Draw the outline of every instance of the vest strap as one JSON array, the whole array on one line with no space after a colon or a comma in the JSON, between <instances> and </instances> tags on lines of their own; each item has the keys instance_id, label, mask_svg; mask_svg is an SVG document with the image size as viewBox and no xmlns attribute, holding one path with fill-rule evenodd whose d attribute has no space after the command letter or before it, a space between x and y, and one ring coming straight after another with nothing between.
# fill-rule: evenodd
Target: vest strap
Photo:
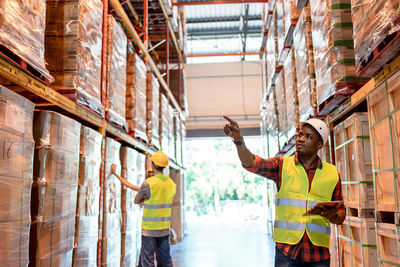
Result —
<instances>
[{"instance_id":1,"label":"vest strap","mask_svg":"<svg viewBox=\"0 0 400 267\"><path fill-rule=\"evenodd\" d=\"M278 221L276 220L274 224L274 228L278 228L286 230L304 231L304 223L290 222L282 221Z\"/></svg>"},{"instance_id":2,"label":"vest strap","mask_svg":"<svg viewBox=\"0 0 400 267\"><path fill-rule=\"evenodd\" d=\"M170 217L142 217L143 222L144 221L153 222L159 222L170 221Z\"/></svg>"},{"instance_id":3,"label":"vest strap","mask_svg":"<svg viewBox=\"0 0 400 267\"><path fill-rule=\"evenodd\" d=\"M149 209L158 209L171 208L172 206L172 204L144 204L144 208Z\"/></svg>"},{"instance_id":4,"label":"vest strap","mask_svg":"<svg viewBox=\"0 0 400 267\"><path fill-rule=\"evenodd\" d=\"M306 223L307 230L311 232L315 232L325 234L330 234L331 232L331 228L323 225L308 223Z\"/></svg>"},{"instance_id":5,"label":"vest strap","mask_svg":"<svg viewBox=\"0 0 400 267\"><path fill-rule=\"evenodd\" d=\"M301 207L305 207L306 205L306 200L297 199L283 198L280 198L276 199L276 206L286 206Z\"/></svg>"}]
</instances>

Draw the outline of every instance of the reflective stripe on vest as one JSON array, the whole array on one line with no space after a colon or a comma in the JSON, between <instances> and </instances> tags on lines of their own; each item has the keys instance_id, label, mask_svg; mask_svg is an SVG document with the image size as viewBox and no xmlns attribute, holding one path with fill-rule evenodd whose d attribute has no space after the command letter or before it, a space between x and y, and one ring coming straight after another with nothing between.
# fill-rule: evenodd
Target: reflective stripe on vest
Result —
<instances>
[{"instance_id":1,"label":"reflective stripe on vest","mask_svg":"<svg viewBox=\"0 0 400 267\"><path fill-rule=\"evenodd\" d=\"M150 194L150 199L144 201L144 207L142 221L142 229L151 230L160 230L169 229L173 198L174 198L176 191L176 184L167 176L162 174L158 174L147 179L148 184L149 183L151 195Z\"/></svg>"},{"instance_id":2,"label":"reflective stripe on vest","mask_svg":"<svg viewBox=\"0 0 400 267\"><path fill-rule=\"evenodd\" d=\"M274 227L274 241L279 243L296 244L300 241L306 231L312 243L317 246L329 247L330 229L330 222L325 218L321 216L303 216L304 213L319 202L331 200L333 191L339 179L337 171L333 165L323 162L322 168L317 168L309 191L309 180L306 172L301 164L296 164L293 157L284 157L281 186L279 191L276 195L276 221Z\"/></svg>"}]
</instances>

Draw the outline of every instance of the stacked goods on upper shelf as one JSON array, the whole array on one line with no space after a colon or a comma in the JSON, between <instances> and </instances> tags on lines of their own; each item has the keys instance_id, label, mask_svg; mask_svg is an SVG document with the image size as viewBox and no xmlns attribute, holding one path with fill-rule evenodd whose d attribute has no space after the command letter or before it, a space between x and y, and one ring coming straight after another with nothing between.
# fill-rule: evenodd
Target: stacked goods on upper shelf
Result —
<instances>
[{"instance_id":1,"label":"stacked goods on upper shelf","mask_svg":"<svg viewBox=\"0 0 400 267\"><path fill-rule=\"evenodd\" d=\"M96 266L97 262L98 224L99 216L100 178L100 169L102 160L101 155L102 144L103 136L98 132L90 128L82 126L81 130L80 149L80 166L78 186L77 211L76 214L76 227L74 247L73 262L73 266Z\"/></svg>"},{"instance_id":2,"label":"stacked goods on upper shelf","mask_svg":"<svg viewBox=\"0 0 400 267\"><path fill-rule=\"evenodd\" d=\"M279 151L279 146L278 125L278 117L276 103L275 95L275 91L272 91L269 95L267 104L266 109L266 121L268 136L268 157L272 157L276 155Z\"/></svg>"},{"instance_id":3,"label":"stacked goods on upper shelf","mask_svg":"<svg viewBox=\"0 0 400 267\"><path fill-rule=\"evenodd\" d=\"M139 138L147 142L148 139L146 133L146 72L147 74L146 66L137 54L131 51L132 47L130 47L128 52L127 61L127 71L126 94L126 116L129 130L129 134L134 137Z\"/></svg>"},{"instance_id":4,"label":"stacked goods on upper shelf","mask_svg":"<svg viewBox=\"0 0 400 267\"><path fill-rule=\"evenodd\" d=\"M170 105L168 105L168 143L169 141L168 147L168 151L166 151L167 154L170 159L176 160L175 153L175 143L174 124L174 110L172 106Z\"/></svg>"},{"instance_id":5,"label":"stacked goods on upper shelf","mask_svg":"<svg viewBox=\"0 0 400 267\"><path fill-rule=\"evenodd\" d=\"M278 57L277 59L278 53L277 43L276 20L276 9L274 9L267 38L266 47L266 53L267 75L267 93L275 84L275 74L277 70L279 70L280 67L278 63Z\"/></svg>"},{"instance_id":6,"label":"stacked goods on upper shelf","mask_svg":"<svg viewBox=\"0 0 400 267\"><path fill-rule=\"evenodd\" d=\"M368 118L367 113L355 113L334 128L335 152L336 166L341 176L344 199L347 207L357 209L358 211L358 217L373 217L374 202L373 181L372 172L371 153L369 137Z\"/></svg>"},{"instance_id":7,"label":"stacked goods on upper shelf","mask_svg":"<svg viewBox=\"0 0 400 267\"><path fill-rule=\"evenodd\" d=\"M312 29L313 49L315 61L316 87L316 99L319 106L319 113L322 115L327 114L335 108L349 95L355 92L363 83L361 79L356 77L354 53L352 34L352 26L350 4L350 0L310 0L311 11ZM331 103L324 102L332 98L336 99Z\"/></svg>"},{"instance_id":8,"label":"stacked goods on upper shelf","mask_svg":"<svg viewBox=\"0 0 400 267\"><path fill-rule=\"evenodd\" d=\"M36 147L34 161L34 181L32 189L32 223L30 241L30 262L36 266L71 266L73 253L75 230L77 196L78 182L80 136L81 124L71 119L51 111L38 111L34 113L33 132Z\"/></svg>"},{"instance_id":9,"label":"stacked goods on upper shelf","mask_svg":"<svg viewBox=\"0 0 400 267\"><path fill-rule=\"evenodd\" d=\"M188 110L187 103L187 99L185 91L186 85L185 69L181 69L179 70L170 70L169 73L169 87L175 98L183 110Z\"/></svg>"},{"instance_id":10,"label":"stacked goods on upper shelf","mask_svg":"<svg viewBox=\"0 0 400 267\"><path fill-rule=\"evenodd\" d=\"M107 94L108 108L107 119L112 122L120 126L124 129L129 130L126 121L126 80L127 58L127 38L121 25L115 20L113 16L109 15L108 18L108 42L107 49L108 47L107 56Z\"/></svg>"},{"instance_id":11,"label":"stacked goods on upper shelf","mask_svg":"<svg viewBox=\"0 0 400 267\"><path fill-rule=\"evenodd\" d=\"M339 246L338 245L339 251L338 252L341 266L354 266L373 267L378 266L377 255L376 240L374 218L360 218L348 216L342 225L338 226Z\"/></svg>"},{"instance_id":12,"label":"stacked goods on upper shelf","mask_svg":"<svg viewBox=\"0 0 400 267\"><path fill-rule=\"evenodd\" d=\"M311 30L311 20L310 7L306 6L303 10L298 20L293 36L294 53L296 73L299 105L299 117L300 121L305 121L316 114L314 114L315 92L315 74L314 63L313 46Z\"/></svg>"},{"instance_id":13,"label":"stacked goods on upper shelf","mask_svg":"<svg viewBox=\"0 0 400 267\"><path fill-rule=\"evenodd\" d=\"M354 40L356 66L358 75L364 77L371 77L383 66L390 60L397 55L399 50L398 39L400 27L400 8L398 0L387 0L369 1L351 0ZM386 47L390 44L390 48Z\"/></svg>"},{"instance_id":14,"label":"stacked goods on upper shelf","mask_svg":"<svg viewBox=\"0 0 400 267\"><path fill-rule=\"evenodd\" d=\"M182 148L183 150L182 141L182 128L181 130L182 123L178 114L175 114L174 119L174 134L175 154L174 156L178 164L182 164Z\"/></svg>"},{"instance_id":15,"label":"stacked goods on upper shelf","mask_svg":"<svg viewBox=\"0 0 400 267\"><path fill-rule=\"evenodd\" d=\"M44 35L45 31L46 1L44 0L18 1L12 0L0 0L0 47L3 51L4 47L14 53L39 72L39 76L42 76L50 82L54 81L54 79L46 68L45 57L44 59L45 47Z\"/></svg>"},{"instance_id":16,"label":"stacked goods on upper shelf","mask_svg":"<svg viewBox=\"0 0 400 267\"><path fill-rule=\"evenodd\" d=\"M277 112L277 120L279 121L278 125L279 141L279 150L282 150L284 146L288 140L287 131L288 129L287 114L285 84L283 72L283 70L278 73L278 76L276 81L275 92Z\"/></svg>"},{"instance_id":17,"label":"stacked goods on upper shelf","mask_svg":"<svg viewBox=\"0 0 400 267\"><path fill-rule=\"evenodd\" d=\"M283 2L284 14L284 26L285 24L284 31L285 40L284 44L287 48L288 47L292 44L293 38L293 32L297 23L299 17L301 13L301 10L297 9L297 5L296 0L284 0Z\"/></svg>"},{"instance_id":18,"label":"stacked goods on upper shelf","mask_svg":"<svg viewBox=\"0 0 400 267\"><path fill-rule=\"evenodd\" d=\"M145 181L146 175L146 157L144 154L138 153L137 158L137 185L139 186ZM141 246L141 242L142 234L141 225L142 221L143 209L141 206L136 206L137 208L138 215L136 216L137 220L136 245L136 254L137 262L139 259L140 252Z\"/></svg>"},{"instance_id":19,"label":"stacked goods on upper shelf","mask_svg":"<svg viewBox=\"0 0 400 267\"><path fill-rule=\"evenodd\" d=\"M122 185L121 192L121 208L122 214L121 243L121 266L135 266L137 261L136 249L137 245L138 211L138 206L134 202L136 192ZM121 152L122 176L132 184L140 186L138 183L138 173L137 162L138 152L135 150L128 147L122 147Z\"/></svg>"},{"instance_id":20,"label":"stacked goods on upper shelf","mask_svg":"<svg viewBox=\"0 0 400 267\"><path fill-rule=\"evenodd\" d=\"M284 0L277 0L275 9L276 11L276 27L277 49L277 57L279 66L282 66L289 50L288 51L288 46L285 45L285 23L284 18L285 20L284 7Z\"/></svg>"},{"instance_id":21,"label":"stacked goods on upper shelf","mask_svg":"<svg viewBox=\"0 0 400 267\"><path fill-rule=\"evenodd\" d=\"M160 106L159 108L160 102L160 86L155 76L151 73L147 73L147 93L146 97L147 101L147 125L146 129L147 135L149 142L149 144L154 146L158 149L160 148L159 127L159 116Z\"/></svg>"},{"instance_id":22,"label":"stacked goods on upper shelf","mask_svg":"<svg viewBox=\"0 0 400 267\"><path fill-rule=\"evenodd\" d=\"M91 0L83 1L81 0L72 2L68 1L47 1L46 44L45 54L48 67L55 79L53 88L72 100L87 106L104 117L104 108L101 102L101 69L103 6L100 0Z\"/></svg>"},{"instance_id":23,"label":"stacked goods on upper shelf","mask_svg":"<svg viewBox=\"0 0 400 267\"><path fill-rule=\"evenodd\" d=\"M111 173L111 165L116 164L116 173L121 175L120 149L121 145L120 143L110 138L106 138L105 181L103 187L104 189L103 206L102 253L102 265L113 266L119 266L121 258L121 219L122 221L121 212L121 183L115 175Z\"/></svg>"},{"instance_id":24,"label":"stacked goods on upper shelf","mask_svg":"<svg viewBox=\"0 0 400 267\"><path fill-rule=\"evenodd\" d=\"M286 104L287 120L286 118L288 128L287 129L287 135L289 139L295 136L297 127L299 123L298 97L298 95L296 80L296 69L294 55L294 51L293 47L292 47L285 61L283 69L285 83L285 96Z\"/></svg>"},{"instance_id":25,"label":"stacked goods on upper shelf","mask_svg":"<svg viewBox=\"0 0 400 267\"><path fill-rule=\"evenodd\" d=\"M184 161L185 157L184 156L185 146L186 148L185 144L186 136L187 132L186 134L186 126L184 122L185 121L181 121L181 137L182 147L181 154L182 152L180 163L181 161L182 166L185 166ZM178 161L179 163L179 158Z\"/></svg>"},{"instance_id":26,"label":"stacked goods on upper shelf","mask_svg":"<svg viewBox=\"0 0 400 267\"><path fill-rule=\"evenodd\" d=\"M161 145L161 149L164 153L168 155L169 151L169 103L167 97L163 94L161 92L160 97L160 114L159 112L160 120L160 133Z\"/></svg>"},{"instance_id":27,"label":"stacked goods on upper shelf","mask_svg":"<svg viewBox=\"0 0 400 267\"><path fill-rule=\"evenodd\" d=\"M3 266L27 266L29 261L29 232L31 220L30 213L30 205L32 178L34 143L32 134L33 114L34 104L17 94L0 85L0 134L3 146L1 157L2 161L0 165L1 170L0 175L0 233L1 237L0 244L0 258Z\"/></svg>"}]
</instances>

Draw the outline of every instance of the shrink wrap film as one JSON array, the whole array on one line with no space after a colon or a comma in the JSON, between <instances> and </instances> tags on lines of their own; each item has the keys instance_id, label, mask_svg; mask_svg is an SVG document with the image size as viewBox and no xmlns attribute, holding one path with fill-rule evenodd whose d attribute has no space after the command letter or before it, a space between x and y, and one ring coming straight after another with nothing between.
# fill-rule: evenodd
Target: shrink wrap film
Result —
<instances>
[{"instance_id":1,"label":"shrink wrap film","mask_svg":"<svg viewBox=\"0 0 400 267\"><path fill-rule=\"evenodd\" d=\"M282 149L288 140L287 132L288 128L287 116L286 97L286 92L284 76L283 69L278 75L276 83L275 92L276 98L277 114L277 118L279 122L278 128L279 136L279 148Z\"/></svg>"},{"instance_id":2,"label":"shrink wrap film","mask_svg":"<svg viewBox=\"0 0 400 267\"><path fill-rule=\"evenodd\" d=\"M311 30L311 11L309 6L305 6L298 20L293 36L293 42L295 63L298 95L299 121L305 121L310 117L314 115L315 89L315 75L313 50L313 46Z\"/></svg>"},{"instance_id":3,"label":"shrink wrap film","mask_svg":"<svg viewBox=\"0 0 400 267\"><path fill-rule=\"evenodd\" d=\"M310 0L311 9L312 29L313 48L315 64L316 84L316 99L318 105L337 93L346 94L352 94L356 89L356 82L362 81L355 76L356 72L355 63L352 33L352 26L350 8L350 0Z\"/></svg>"},{"instance_id":4,"label":"shrink wrap film","mask_svg":"<svg viewBox=\"0 0 400 267\"><path fill-rule=\"evenodd\" d=\"M297 23L297 21L302 11L298 9L297 8L297 4L296 0L285 0L283 1L284 15L284 29L285 43L287 44L291 44L292 43L288 40L292 38L293 30Z\"/></svg>"},{"instance_id":5,"label":"shrink wrap film","mask_svg":"<svg viewBox=\"0 0 400 267\"><path fill-rule=\"evenodd\" d=\"M150 144L154 146L159 149L160 148L159 131L159 114L160 106L159 108L160 94L160 86L155 76L151 73L147 73L147 87L146 94L147 92L146 98L147 110L146 114L147 120L147 136Z\"/></svg>"},{"instance_id":6,"label":"shrink wrap film","mask_svg":"<svg viewBox=\"0 0 400 267\"><path fill-rule=\"evenodd\" d=\"M102 265L111 266L119 266L121 257L121 226L122 222L121 209L121 184L117 177L111 173L111 165L115 164L117 168L116 171L121 176L121 171L120 150L121 144L111 138L106 138L106 161L105 165L106 175L105 175L103 207L103 246Z\"/></svg>"},{"instance_id":7,"label":"shrink wrap film","mask_svg":"<svg viewBox=\"0 0 400 267\"><path fill-rule=\"evenodd\" d=\"M51 82L55 80L54 79L46 68L45 55L45 38L46 16L46 1L44 0L18 1L12 0L0 0L0 46L4 46L12 52L16 54L28 64L35 68L41 75Z\"/></svg>"},{"instance_id":8,"label":"shrink wrap film","mask_svg":"<svg viewBox=\"0 0 400 267\"><path fill-rule=\"evenodd\" d=\"M296 72L294 56L294 52L293 54L294 49L292 48L285 61L283 70L284 74L285 93L287 118L286 120L287 124L287 135L289 139L295 135L297 126L299 122L298 99L297 95Z\"/></svg>"},{"instance_id":9,"label":"shrink wrap film","mask_svg":"<svg viewBox=\"0 0 400 267\"><path fill-rule=\"evenodd\" d=\"M36 266L46 266L59 263L65 266L72 266L72 254L75 231L79 161L79 152L81 124L53 111L37 111L34 115L33 133L35 145L34 169L33 173L34 181L32 189L32 221L30 244L30 261Z\"/></svg>"},{"instance_id":10,"label":"shrink wrap film","mask_svg":"<svg viewBox=\"0 0 400 267\"><path fill-rule=\"evenodd\" d=\"M0 168L0 234L2 238L0 242L0 261L3 266L27 266L29 262L29 235L31 218L30 215L30 206L32 179L34 144L32 133L33 115L34 104L28 100L4 87L0 85L0 140L2 144L2 148L0 151L0 157L1 161Z\"/></svg>"},{"instance_id":11,"label":"shrink wrap film","mask_svg":"<svg viewBox=\"0 0 400 267\"><path fill-rule=\"evenodd\" d=\"M175 157L176 161L178 164L182 165L182 130L181 128L182 124L179 114L176 114L174 117L174 125L175 143Z\"/></svg>"},{"instance_id":12,"label":"shrink wrap film","mask_svg":"<svg viewBox=\"0 0 400 267\"><path fill-rule=\"evenodd\" d=\"M128 124L129 132L130 134L147 142L148 138L146 132L146 72L147 74L146 66L137 54L133 53L128 53L127 60L127 69L126 92L126 116Z\"/></svg>"},{"instance_id":13,"label":"shrink wrap film","mask_svg":"<svg viewBox=\"0 0 400 267\"><path fill-rule=\"evenodd\" d=\"M351 0L351 12L353 24L353 33L355 53L355 58L357 69L358 70L364 67L363 61L367 61L370 56L374 54L374 49L378 47L382 42L386 38L392 34L396 34L400 29L399 16L400 18L400 6L399 0ZM391 59L387 58L386 61Z\"/></svg>"},{"instance_id":14,"label":"shrink wrap film","mask_svg":"<svg viewBox=\"0 0 400 267\"><path fill-rule=\"evenodd\" d=\"M269 95L266 110L266 126L268 133L268 157L272 157L276 155L279 151L279 145L278 126L278 122L277 117L278 119L277 111L275 95L275 91L272 91Z\"/></svg>"},{"instance_id":15,"label":"shrink wrap film","mask_svg":"<svg viewBox=\"0 0 400 267\"><path fill-rule=\"evenodd\" d=\"M99 227L98 222L100 207L99 208L100 186L100 181L101 153L103 136L98 132L90 128L82 126L80 142L80 168L79 172L76 223L73 262L75 266L97 266L97 253L98 231Z\"/></svg>"},{"instance_id":16,"label":"shrink wrap film","mask_svg":"<svg viewBox=\"0 0 400 267\"><path fill-rule=\"evenodd\" d=\"M174 125L174 110L172 106L170 105L168 105L168 142L169 142L168 146L168 150L167 154L169 158L175 160L175 144Z\"/></svg>"},{"instance_id":17,"label":"shrink wrap film","mask_svg":"<svg viewBox=\"0 0 400 267\"><path fill-rule=\"evenodd\" d=\"M45 56L48 63L48 67L55 79L52 88L53 88L70 99L86 106L102 116L104 116L104 108L101 102L101 94L100 90L101 82L101 69L103 6L100 0L78 0L76 1L47 1L46 12L47 19L46 24Z\"/></svg>"},{"instance_id":18,"label":"shrink wrap film","mask_svg":"<svg viewBox=\"0 0 400 267\"><path fill-rule=\"evenodd\" d=\"M186 89L186 73L184 69L179 69L181 70L170 70L169 73L169 87L171 90L175 98L178 102L183 110L188 110L187 102Z\"/></svg>"},{"instance_id":19,"label":"shrink wrap film","mask_svg":"<svg viewBox=\"0 0 400 267\"><path fill-rule=\"evenodd\" d=\"M126 88L127 42L127 38L121 25L110 15L108 17L108 32L109 40L107 58L107 89L108 111L108 120L119 125L124 129L128 131L128 128L126 120Z\"/></svg>"},{"instance_id":20,"label":"shrink wrap film","mask_svg":"<svg viewBox=\"0 0 400 267\"><path fill-rule=\"evenodd\" d=\"M278 53L277 43L276 22L276 11L274 11L272 17L268 34L266 44L266 51L267 73L267 91L273 84L273 80L275 73L276 68L278 65L277 55Z\"/></svg>"},{"instance_id":21,"label":"shrink wrap film","mask_svg":"<svg viewBox=\"0 0 400 267\"><path fill-rule=\"evenodd\" d=\"M137 261L136 254L137 240L136 236L138 228L139 210L138 205L134 204L134 200L136 192L122 185L121 194L122 225L121 232L121 266L135 266ZM139 186L138 181L139 176L138 171L137 160L139 152L133 149L126 147L121 147L122 176L131 183Z\"/></svg>"},{"instance_id":22,"label":"shrink wrap film","mask_svg":"<svg viewBox=\"0 0 400 267\"><path fill-rule=\"evenodd\" d=\"M284 58L284 53L286 53L287 48L285 48L285 23L284 18L285 20L284 9L283 5L284 0L277 0L275 9L276 11L276 24L277 44L278 49L277 51L278 55L277 56L279 64L279 65L283 65L282 59Z\"/></svg>"},{"instance_id":23,"label":"shrink wrap film","mask_svg":"<svg viewBox=\"0 0 400 267\"><path fill-rule=\"evenodd\" d=\"M169 151L169 103L167 97L163 94L161 92L160 97L160 128L161 146L161 150L168 155Z\"/></svg>"},{"instance_id":24,"label":"shrink wrap film","mask_svg":"<svg viewBox=\"0 0 400 267\"><path fill-rule=\"evenodd\" d=\"M184 122L185 121L181 121L181 132L182 148L181 152L182 150L182 155L181 162L182 166L185 166L185 151L186 145L185 147L186 133L186 126Z\"/></svg>"},{"instance_id":25,"label":"shrink wrap film","mask_svg":"<svg viewBox=\"0 0 400 267\"><path fill-rule=\"evenodd\" d=\"M137 204L138 212L137 228L136 235L136 257L138 261L139 259L140 252L141 246L141 236L142 238L141 231L142 233L141 226L142 222L143 208L138 205ZM138 179L138 185L140 185L145 181L146 175L146 156L143 154L139 153L137 157L137 161Z\"/></svg>"}]
</instances>

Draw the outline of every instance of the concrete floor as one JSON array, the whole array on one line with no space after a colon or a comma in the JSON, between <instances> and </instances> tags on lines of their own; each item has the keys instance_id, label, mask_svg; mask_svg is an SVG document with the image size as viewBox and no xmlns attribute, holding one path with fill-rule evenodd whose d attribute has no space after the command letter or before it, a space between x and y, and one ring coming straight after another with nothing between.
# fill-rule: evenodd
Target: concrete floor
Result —
<instances>
[{"instance_id":1,"label":"concrete floor","mask_svg":"<svg viewBox=\"0 0 400 267\"><path fill-rule=\"evenodd\" d=\"M197 222L188 224L188 233L185 237L182 242L171 246L171 255L173 259L174 267L244 267L273 266L274 261L275 245L271 237L266 232L266 224L258 221L244 221L231 223L224 221L215 221L213 222Z\"/></svg>"}]
</instances>

